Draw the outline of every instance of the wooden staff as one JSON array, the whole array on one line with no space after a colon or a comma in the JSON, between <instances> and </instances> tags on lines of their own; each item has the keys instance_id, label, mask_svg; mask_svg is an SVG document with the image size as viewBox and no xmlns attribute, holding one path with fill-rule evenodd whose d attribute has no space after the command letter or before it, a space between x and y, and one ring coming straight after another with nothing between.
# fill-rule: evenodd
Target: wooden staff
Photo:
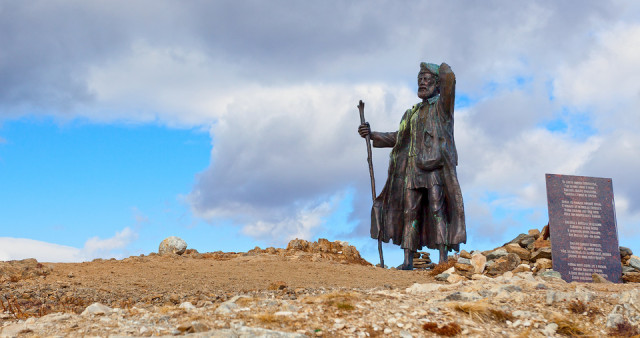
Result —
<instances>
[{"instance_id":1,"label":"wooden staff","mask_svg":"<svg viewBox=\"0 0 640 338\"><path fill-rule=\"evenodd\" d=\"M365 138L367 147L367 159L369 167L370 178L371 180L372 200L375 201L376 196L376 192L374 174L372 159L372 154L370 138L370 134L367 134ZM379 223L377 223L378 229L378 248L380 259L380 267L383 268L385 267L384 263L382 247L382 230ZM361 125L366 123L364 115L364 102L360 99L358 107L360 115Z\"/></svg>"}]
</instances>

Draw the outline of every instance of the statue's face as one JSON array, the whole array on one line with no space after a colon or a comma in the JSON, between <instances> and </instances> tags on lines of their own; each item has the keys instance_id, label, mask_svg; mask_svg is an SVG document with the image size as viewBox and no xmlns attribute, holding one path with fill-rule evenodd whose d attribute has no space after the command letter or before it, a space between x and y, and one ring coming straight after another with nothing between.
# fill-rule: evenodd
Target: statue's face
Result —
<instances>
[{"instance_id":1,"label":"statue's face","mask_svg":"<svg viewBox=\"0 0 640 338\"><path fill-rule=\"evenodd\" d=\"M424 100L433 97L436 93L436 79L434 75L430 73L426 72L422 72L418 74L418 97Z\"/></svg>"}]
</instances>

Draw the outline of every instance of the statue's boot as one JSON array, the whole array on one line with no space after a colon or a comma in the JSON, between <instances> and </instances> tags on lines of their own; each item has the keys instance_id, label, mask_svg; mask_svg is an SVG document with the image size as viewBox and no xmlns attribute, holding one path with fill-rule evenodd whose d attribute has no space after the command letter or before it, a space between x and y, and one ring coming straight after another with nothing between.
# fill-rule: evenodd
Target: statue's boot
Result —
<instances>
[{"instance_id":1,"label":"statue's boot","mask_svg":"<svg viewBox=\"0 0 640 338\"><path fill-rule=\"evenodd\" d=\"M410 249L404 249L404 260L403 264L397 267L398 270L413 270L413 254L414 252Z\"/></svg>"},{"instance_id":2,"label":"statue's boot","mask_svg":"<svg viewBox=\"0 0 640 338\"><path fill-rule=\"evenodd\" d=\"M445 263L448 261L448 253L446 249L445 245L441 244L438 249L439 249L439 262L440 264Z\"/></svg>"}]
</instances>

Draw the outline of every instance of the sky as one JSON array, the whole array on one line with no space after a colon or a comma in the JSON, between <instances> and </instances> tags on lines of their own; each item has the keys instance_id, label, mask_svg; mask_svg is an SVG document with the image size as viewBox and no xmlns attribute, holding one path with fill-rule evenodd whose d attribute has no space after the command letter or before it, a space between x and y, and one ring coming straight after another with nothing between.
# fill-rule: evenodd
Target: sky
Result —
<instances>
[{"instance_id":1,"label":"sky","mask_svg":"<svg viewBox=\"0 0 640 338\"><path fill-rule=\"evenodd\" d=\"M466 251L496 248L529 229L540 229L548 222L545 173L613 178L619 243L640 254L640 133L640 3L627 1L482 1L186 1L0 1L0 261L33 257L45 262L74 262L113 257L120 258L153 252L164 238L177 235L199 252L250 250L255 247L284 247L293 238L341 240L356 246L365 259L377 263L377 242L369 237L371 194L365 143L357 133L359 99L365 102L365 116L375 131L395 131L404 111L418 101L416 79L420 62L448 63L456 74L455 137L459 155L458 176L463 194L468 235ZM385 185L389 148L372 150L377 191ZM383 246L387 264L401 264L403 251L392 243Z\"/></svg>"}]
</instances>

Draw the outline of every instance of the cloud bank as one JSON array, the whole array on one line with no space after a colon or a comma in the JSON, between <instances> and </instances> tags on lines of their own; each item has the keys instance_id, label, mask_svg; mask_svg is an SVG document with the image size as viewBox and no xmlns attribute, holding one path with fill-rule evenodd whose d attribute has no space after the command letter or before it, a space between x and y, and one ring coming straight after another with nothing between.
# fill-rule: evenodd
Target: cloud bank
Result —
<instances>
[{"instance_id":1,"label":"cloud bank","mask_svg":"<svg viewBox=\"0 0 640 338\"><path fill-rule=\"evenodd\" d=\"M115 236L107 239L101 239L98 237L94 237L87 240L83 248L78 248L35 240L23 238L0 237L0 261L17 260L33 258L41 262L78 262L89 261L96 258L116 258L120 259L127 256L127 246L137 238L137 234L127 226L122 231L116 232Z\"/></svg>"}]
</instances>

